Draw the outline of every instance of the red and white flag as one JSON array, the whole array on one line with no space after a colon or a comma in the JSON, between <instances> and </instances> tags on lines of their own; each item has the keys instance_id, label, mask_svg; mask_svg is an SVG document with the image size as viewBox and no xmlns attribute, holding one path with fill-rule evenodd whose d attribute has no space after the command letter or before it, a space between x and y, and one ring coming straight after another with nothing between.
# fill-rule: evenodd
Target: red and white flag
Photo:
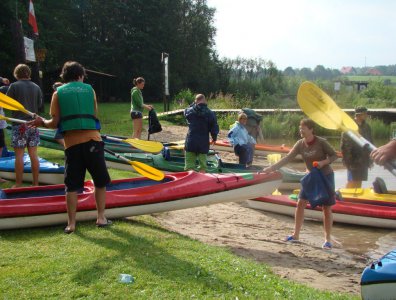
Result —
<instances>
[{"instance_id":1,"label":"red and white flag","mask_svg":"<svg viewBox=\"0 0 396 300\"><path fill-rule=\"evenodd\" d=\"M29 9L29 18L28 22L32 27L33 29L33 33L38 36L39 35L38 30L35 14L32 0L30 0Z\"/></svg>"}]
</instances>

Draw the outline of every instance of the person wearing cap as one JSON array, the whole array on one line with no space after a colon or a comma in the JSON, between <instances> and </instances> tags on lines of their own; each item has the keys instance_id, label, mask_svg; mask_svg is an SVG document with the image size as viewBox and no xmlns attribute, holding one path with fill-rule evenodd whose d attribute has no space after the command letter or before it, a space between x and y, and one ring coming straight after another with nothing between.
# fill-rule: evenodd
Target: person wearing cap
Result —
<instances>
[{"instance_id":1,"label":"person wearing cap","mask_svg":"<svg viewBox=\"0 0 396 300\"><path fill-rule=\"evenodd\" d=\"M370 158L370 153L368 150L361 147L349 137L344 133L343 133L341 137L341 149L343 156L343 163L347 169L347 181L346 188L360 188L362 185L362 181L367 181L368 175L368 169L372 166L372 162ZM367 109L368 108L360 106L355 109L355 115L354 120L358 126L358 130L361 136L367 140L372 143L371 127L369 125L366 121L367 117L368 119Z\"/></svg>"}]
</instances>

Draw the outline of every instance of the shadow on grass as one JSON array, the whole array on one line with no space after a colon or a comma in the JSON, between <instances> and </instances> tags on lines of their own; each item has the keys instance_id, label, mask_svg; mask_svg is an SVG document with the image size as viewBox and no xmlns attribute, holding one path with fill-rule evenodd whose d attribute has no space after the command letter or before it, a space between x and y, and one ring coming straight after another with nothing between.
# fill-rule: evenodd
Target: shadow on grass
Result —
<instances>
[{"instance_id":1,"label":"shadow on grass","mask_svg":"<svg viewBox=\"0 0 396 300\"><path fill-rule=\"evenodd\" d=\"M94 237L87 232L76 232L79 238L110 250L112 250L113 255L106 257L105 262L103 257L92 262L89 266L79 269L72 280L80 284L88 285L100 279L97 277L88 277L87 274L104 274L113 266L129 260L133 260L133 267L151 272L152 274L165 280L171 279L174 282L178 282L184 285L200 285L204 287L220 293L229 288L229 283L220 278L212 271L206 270L197 263L193 263L187 260L179 258L170 252L166 247L177 247L178 245L169 244L168 242L162 243L162 246L158 246L157 240L162 238L157 236L163 234L169 235L161 239L171 241L176 238L175 234L154 225L139 222L131 220L123 220L122 222L130 223L134 227L141 227L142 230L152 230L153 238L148 238L132 234L127 230L116 224L106 229L113 235L117 237L116 239L109 237ZM183 251L183 249L178 249L174 251ZM193 255L200 255L193 251Z\"/></svg>"}]
</instances>

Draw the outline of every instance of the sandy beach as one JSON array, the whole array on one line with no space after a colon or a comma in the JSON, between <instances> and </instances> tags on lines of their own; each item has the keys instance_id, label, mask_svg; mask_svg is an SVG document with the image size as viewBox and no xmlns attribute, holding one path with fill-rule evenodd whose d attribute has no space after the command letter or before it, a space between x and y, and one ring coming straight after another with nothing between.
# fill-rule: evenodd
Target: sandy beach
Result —
<instances>
[{"instance_id":1,"label":"sandy beach","mask_svg":"<svg viewBox=\"0 0 396 300\"><path fill-rule=\"evenodd\" d=\"M162 213L153 216L167 229L200 241L206 243L229 248L235 254L270 265L275 273L286 279L305 284L318 289L357 294L360 292L360 279L361 273L370 259L358 253L344 249L341 241L334 237L334 248L330 251L323 250L321 246L323 242L323 236L322 223L309 221L309 226L304 226L300 238L301 242L292 244L284 242L284 238L293 231L294 218L260 211L249 208L246 202L229 203ZM163 131L153 136L153 139L161 141L175 141L185 138L186 128L179 126L163 126ZM235 162L234 153L222 153L222 159ZM226 131L221 133L219 138L225 138Z\"/></svg>"}]
</instances>

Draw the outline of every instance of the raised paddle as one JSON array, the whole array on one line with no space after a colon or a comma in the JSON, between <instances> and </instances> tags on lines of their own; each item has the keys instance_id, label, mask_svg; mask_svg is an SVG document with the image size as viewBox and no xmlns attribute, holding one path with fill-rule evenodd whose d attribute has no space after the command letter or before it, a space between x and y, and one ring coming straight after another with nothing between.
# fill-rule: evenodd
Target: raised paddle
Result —
<instances>
[{"instance_id":1,"label":"raised paddle","mask_svg":"<svg viewBox=\"0 0 396 300\"><path fill-rule=\"evenodd\" d=\"M2 107L9 110L18 110L27 114L34 118L34 117L38 116L36 114L29 111L24 108L24 106L17 101L10 97L0 92L0 107Z\"/></svg>"},{"instance_id":2,"label":"raised paddle","mask_svg":"<svg viewBox=\"0 0 396 300\"><path fill-rule=\"evenodd\" d=\"M300 85L297 96L297 100L303 112L315 122L321 126L328 129L339 130L343 132L347 135L361 147L366 149L370 152L376 149L376 147L359 134L357 125L352 118L337 106L333 99L322 90L311 82L307 81ZM396 161L385 163L385 168L391 172L392 174L396 176Z\"/></svg>"},{"instance_id":3,"label":"raised paddle","mask_svg":"<svg viewBox=\"0 0 396 300\"><path fill-rule=\"evenodd\" d=\"M138 173L150 179L157 181L161 181L164 177L165 176L163 172L146 164L140 162L128 160L128 159L110 150L105 148L104 151L126 162L132 166Z\"/></svg>"},{"instance_id":4,"label":"raised paddle","mask_svg":"<svg viewBox=\"0 0 396 300\"><path fill-rule=\"evenodd\" d=\"M127 143L136 148L142 150L146 152L155 153L160 153L163 148L164 147L162 143L153 141L148 141L136 139L123 139L110 136L106 135L102 135L103 140L104 139L108 139L108 140L120 142Z\"/></svg>"}]
</instances>

